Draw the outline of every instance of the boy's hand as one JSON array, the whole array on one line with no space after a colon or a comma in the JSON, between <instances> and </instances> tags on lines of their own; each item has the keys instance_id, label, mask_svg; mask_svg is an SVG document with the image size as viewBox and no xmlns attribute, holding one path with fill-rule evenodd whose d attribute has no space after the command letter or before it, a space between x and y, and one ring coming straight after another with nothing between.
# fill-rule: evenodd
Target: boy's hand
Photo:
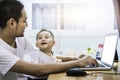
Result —
<instances>
[{"instance_id":1,"label":"boy's hand","mask_svg":"<svg viewBox=\"0 0 120 80\"><path fill-rule=\"evenodd\" d=\"M60 59L56 59L56 62L61 63L63 61Z\"/></svg>"}]
</instances>

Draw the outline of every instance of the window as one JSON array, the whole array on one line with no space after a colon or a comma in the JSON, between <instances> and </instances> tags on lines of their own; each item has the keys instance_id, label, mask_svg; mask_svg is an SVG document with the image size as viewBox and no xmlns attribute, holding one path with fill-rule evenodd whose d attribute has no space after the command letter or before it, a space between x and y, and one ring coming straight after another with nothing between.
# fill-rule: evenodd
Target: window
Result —
<instances>
[{"instance_id":1,"label":"window","mask_svg":"<svg viewBox=\"0 0 120 80\"><path fill-rule=\"evenodd\" d=\"M32 6L32 29L38 29L42 28L51 29L57 29L57 17L58 19L57 15L57 14L61 14L59 15L58 16L60 17L59 19L61 20L59 20L61 24L60 27L60 29L84 29L86 28L87 20L86 22L87 16L87 4L85 3L77 4L79 3L69 3L71 4L67 3L68 4L61 3L60 6L59 11L61 13L57 13L57 10L58 8L56 4L54 4L48 3L50 4L42 3L44 4L37 3L33 3Z\"/></svg>"},{"instance_id":2,"label":"window","mask_svg":"<svg viewBox=\"0 0 120 80\"><path fill-rule=\"evenodd\" d=\"M32 29L39 29L43 28L50 29L57 29L57 9L56 4L43 4L33 3L32 6Z\"/></svg>"}]
</instances>

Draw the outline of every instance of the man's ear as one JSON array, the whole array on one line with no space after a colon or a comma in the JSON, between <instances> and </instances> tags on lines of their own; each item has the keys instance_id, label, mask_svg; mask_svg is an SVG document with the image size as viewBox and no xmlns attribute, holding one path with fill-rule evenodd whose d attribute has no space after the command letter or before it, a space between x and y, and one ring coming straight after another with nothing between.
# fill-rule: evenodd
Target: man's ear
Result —
<instances>
[{"instance_id":1,"label":"man's ear","mask_svg":"<svg viewBox=\"0 0 120 80\"><path fill-rule=\"evenodd\" d=\"M17 23L15 19L14 18L10 18L7 22L7 25L11 26L9 27L11 28L15 28Z\"/></svg>"}]
</instances>

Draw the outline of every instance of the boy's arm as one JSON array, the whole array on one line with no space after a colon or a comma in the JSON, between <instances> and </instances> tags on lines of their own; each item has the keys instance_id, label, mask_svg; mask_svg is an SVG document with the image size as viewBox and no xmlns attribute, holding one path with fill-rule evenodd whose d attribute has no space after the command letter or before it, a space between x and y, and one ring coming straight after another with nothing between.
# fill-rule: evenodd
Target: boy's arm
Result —
<instances>
[{"instance_id":1,"label":"boy's arm","mask_svg":"<svg viewBox=\"0 0 120 80\"><path fill-rule=\"evenodd\" d=\"M76 57L72 57L62 56L57 56L56 55L57 59L61 59L63 63L64 62L67 61L77 60L80 59Z\"/></svg>"}]
</instances>

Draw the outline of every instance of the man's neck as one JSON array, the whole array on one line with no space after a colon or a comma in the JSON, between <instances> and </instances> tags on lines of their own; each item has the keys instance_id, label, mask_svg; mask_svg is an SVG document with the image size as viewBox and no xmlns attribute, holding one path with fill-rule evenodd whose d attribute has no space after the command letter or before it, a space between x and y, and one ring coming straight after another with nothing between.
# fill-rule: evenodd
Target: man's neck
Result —
<instances>
[{"instance_id":1,"label":"man's neck","mask_svg":"<svg viewBox=\"0 0 120 80\"><path fill-rule=\"evenodd\" d=\"M0 34L0 38L4 41L9 45L15 48L16 46L15 38L14 38L10 36L8 36L4 34Z\"/></svg>"}]
</instances>

